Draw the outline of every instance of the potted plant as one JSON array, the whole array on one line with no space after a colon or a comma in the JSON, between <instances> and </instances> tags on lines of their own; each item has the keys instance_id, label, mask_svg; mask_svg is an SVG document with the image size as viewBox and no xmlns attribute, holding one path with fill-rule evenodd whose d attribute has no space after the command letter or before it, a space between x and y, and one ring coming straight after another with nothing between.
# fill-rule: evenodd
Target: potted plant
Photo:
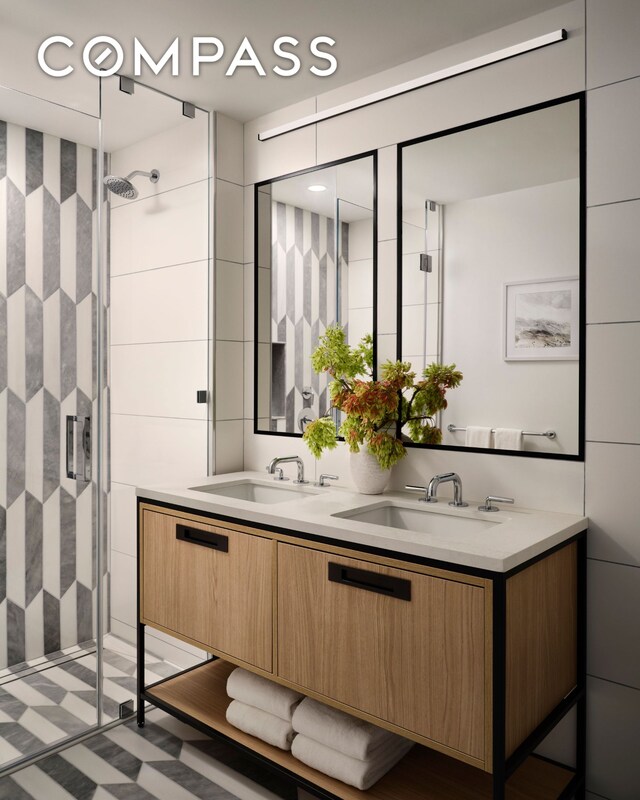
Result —
<instances>
[{"instance_id":1,"label":"potted plant","mask_svg":"<svg viewBox=\"0 0 640 800\"><path fill-rule=\"evenodd\" d=\"M406 428L411 441L423 443L440 443L443 434L434 421L435 414L447 407L446 391L459 385L463 377L454 365L429 364L418 381L409 362L387 361L380 366L380 378L373 380L373 343L371 335L366 335L355 348L347 344L344 329L338 325L327 328L310 360L315 371L328 373L332 379L330 386L331 406L345 413L344 419L338 432L329 408L326 415L310 423L302 436L315 457L319 458L323 451L335 448L337 435L343 436L350 449L353 478L361 493L374 494L382 492L388 481L391 467L406 455L406 450L398 432Z\"/></svg>"}]
</instances>

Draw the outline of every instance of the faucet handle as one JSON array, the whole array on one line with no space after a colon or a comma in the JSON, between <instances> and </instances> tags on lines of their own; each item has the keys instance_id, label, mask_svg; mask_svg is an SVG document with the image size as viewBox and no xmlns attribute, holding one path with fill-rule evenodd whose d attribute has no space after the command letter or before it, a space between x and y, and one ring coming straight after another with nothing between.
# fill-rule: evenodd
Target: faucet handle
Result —
<instances>
[{"instance_id":1,"label":"faucet handle","mask_svg":"<svg viewBox=\"0 0 640 800\"><path fill-rule=\"evenodd\" d=\"M508 498L497 496L492 496L490 495L485 498L485 501L483 505L478 506L478 511L489 512L495 512L500 511L499 507L491 504L493 503L497 503L514 504L514 498Z\"/></svg>"},{"instance_id":2,"label":"faucet handle","mask_svg":"<svg viewBox=\"0 0 640 800\"><path fill-rule=\"evenodd\" d=\"M314 483L315 486L322 487L330 486L331 485L325 482L328 480L339 480L339 476L330 474L321 474L318 481Z\"/></svg>"},{"instance_id":3,"label":"faucet handle","mask_svg":"<svg viewBox=\"0 0 640 800\"><path fill-rule=\"evenodd\" d=\"M424 493L424 497L419 498L419 502L437 502L437 498L429 498L428 493L428 487L415 485L405 485L405 489L411 491L420 492Z\"/></svg>"}]
</instances>

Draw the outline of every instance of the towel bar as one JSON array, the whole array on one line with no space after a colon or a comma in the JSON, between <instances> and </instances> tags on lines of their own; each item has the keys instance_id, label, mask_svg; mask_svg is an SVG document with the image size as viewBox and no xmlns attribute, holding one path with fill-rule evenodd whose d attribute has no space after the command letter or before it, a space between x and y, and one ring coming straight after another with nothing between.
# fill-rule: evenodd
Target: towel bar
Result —
<instances>
[{"instance_id":1,"label":"towel bar","mask_svg":"<svg viewBox=\"0 0 640 800\"><path fill-rule=\"evenodd\" d=\"M540 432L522 431L523 436L541 436L545 437L549 439L556 439L556 432L552 430L549 430L544 432ZM466 427L458 427L453 424L449 424L446 429L450 432L462 432L466 431ZM492 433L495 433L495 429L492 429Z\"/></svg>"}]
</instances>

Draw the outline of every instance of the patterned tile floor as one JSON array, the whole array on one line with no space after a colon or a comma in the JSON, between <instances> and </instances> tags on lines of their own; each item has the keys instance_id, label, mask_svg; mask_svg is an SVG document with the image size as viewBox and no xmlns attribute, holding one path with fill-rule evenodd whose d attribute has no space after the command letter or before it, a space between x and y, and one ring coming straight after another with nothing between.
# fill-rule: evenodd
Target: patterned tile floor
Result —
<instances>
[{"instance_id":1,"label":"patterned tile floor","mask_svg":"<svg viewBox=\"0 0 640 800\"><path fill-rule=\"evenodd\" d=\"M213 740L157 709L148 712L146 728L138 729L135 719L100 733L0 780L0 800L296 800L297 792L295 786L227 745ZM95 655L87 655L0 686L0 754L14 758L61 738L64 734L85 731L92 714L95 718ZM135 689L135 653L130 645L108 636L104 652L105 702L116 716L119 702L132 696ZM147 660L147 681L155 680L177 671L172 665L156 660Z\"/></svg>"}]
</instances>

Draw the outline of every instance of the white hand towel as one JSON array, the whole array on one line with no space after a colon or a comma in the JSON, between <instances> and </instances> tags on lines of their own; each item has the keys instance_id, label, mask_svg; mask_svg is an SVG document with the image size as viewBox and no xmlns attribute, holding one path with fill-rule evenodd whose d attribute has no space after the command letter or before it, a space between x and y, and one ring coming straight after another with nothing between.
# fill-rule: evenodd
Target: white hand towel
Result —
<instances>
[{"instance_id":1,"label":"white hand towel","mask_svg":"<svg viewBox=\"0 0 640 800\"><path fill-rule=\"evenodd\" d=\"M467 426L465 442L466 446L471 447L482 447L487 448L491 447L491 435L492 431L490 427L476 426Z\"/></svg>"},{"instance_id":2,"label":"white hand towel","mask_svg":"<svg viewBox=\"0 0 640 800\"><path fill-rule=\"evenodd\" d=\"M398 744L394 743L386 752L373 759L365 761L353 758L301 734L297 734L293 741L291 751L294 756L307 765L341 781L362 790L368 789L388 772L413 746L413 742L402 738Z\"/></svg>"},{"instance_id":3,"label":"white hand towel","mask_svg":"<svg viewBox=\"0 0 640 800\"><path fill-rule=\"evenodd\" d=\"M243 703L279 717L284 720L290 722L295 708L302 699L303 695L241 668L237 668L228 676L226 688L228 696Z\"/></svg>"},{"instance_id":4,"label":"white hand towel","mask_svg":"<svg viewBox=\"0 0 640 800\"><path fill-rule=\"evenodd\" d=\"M509 428L496 428L494 435L494 448L498 449L515 450L522 450L523 446L523 441L522 430Z\"/></svg>"},{"instance_id":5,"label":"white hand towel","mask_svg":"<svg viewBox=\"0 0 640 800\"><path fill-rule=\"evenodd\" d=\"M290 750L292 741L295 735L291 724L281 718L245 704L237 700L233 700L228 707L226 713L226 719L233 726L272 745L284 750Z\"/></svg>"},{"instance_id":6,"label":"white hand towel","mask_svg":"<svg viewBox=\"0 0 640 800\"><path fill-rule=\"evenodd\" d=\"M305 698L296 709L293 715L292 724L295 731L344 754L360 760L368 760L394 743L407 741L405 739L379 727L309 698Z\"/></svg>"}]
</instances>

